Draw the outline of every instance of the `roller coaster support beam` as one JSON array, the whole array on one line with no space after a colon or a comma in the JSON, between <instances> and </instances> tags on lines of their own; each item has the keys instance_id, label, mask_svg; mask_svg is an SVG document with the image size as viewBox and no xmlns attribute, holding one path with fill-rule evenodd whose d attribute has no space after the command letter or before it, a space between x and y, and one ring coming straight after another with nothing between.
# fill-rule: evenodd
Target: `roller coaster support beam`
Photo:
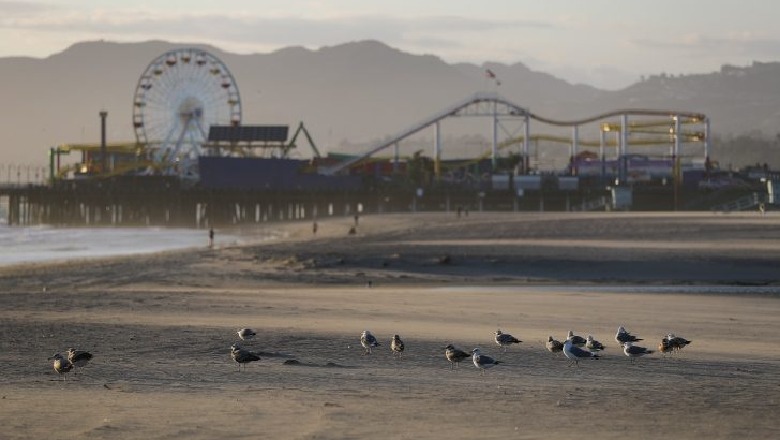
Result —
<instances>
[{"instance_id":1,"label":"roller coaster support beam","mask_svg":"<svg viewBox=\"0 0 780 440\"><path fill-rule=\"evenodd\" d=\"M604 159L606 141L605 136L606 138L606 133L604 130L600 130L599 149L599 157Z\"/></svg>"},{"instance_id":2,"label":"roller coaster support beam","mask_svg":"<svg viewBox=\"0 0 780 440\"><path fill-rule=\"evenodd\" d=\"M530 116L526 113L524 117L524 123L523 132L524 130L523 148L524 174L528 174L528 167L530 163L529 154L530 156Z\"/></svg>"},{"instance_id":3,"label":"roller coaster support beam","mask_svg":"<svg viewBox=\"0 0 780 440\"><path fill-rule=\"evenodd\" d=\"M492 169L495 170L497 166L498 137L498 108L498 103L494 101L492 107L492 146L491 155Z\"/></svg>"},{"instance_id":4,"label":"roller coaster support beam","mask_svg":"<svg viewBox=\"0 0 780 440\"><path fill-rule=\"evenodd\" d=\"M680 140L680 118L676 116L673 117L674 123L674 129L673 138L674 142L673 146L674 150L672 155L676 158L679 154Z\"/></svg>"},{"instance_id":5,"label":"roller coaster support beam","mask_svg":"<svg viewBox=\"0 0 780 440\"><path fill-rule=\"evenodd\" d=\"M606 173L605 167L606 167L605 159L605 155L606 131L602 128L598 131L600 132L599 155L599 159L601 162L601 169L600 178L603 185Z\"/></svg>"},{"instance_id":6,"label":"roller coaster support beam","mask_svg":"<svg viewBox=\"0 0 780 440\"><path fill-rule=\"evenodd\" d=\"M709 164L709 159L710 157L709 152L710 142L709 144L710 134L710 122L709 118L705 118L704 121L705 138L704 139L704 150L705 162Z\"/></svg>"},{"instance_id":7,"label":"roller coaster support beam","mask_svg":"<svg viewBox=\"0 0 780 440\"><path fill-rule=\"evenodd\" d=\"M626 154L628 146L628 135L629 123L627 114L623 114L620 118L621 124L620 138L619 145L619 156L623 156Z\"/></svg>"},{"instance_id":8,"label":"roller coaster support beam","mask_svg":"<svg viewBox=\"0 0 780 440\"><path fill-rule=\"evenodd\" d=\"M434 150L433 154L434 162L434 174L437 181L440 179L440 162L441 150L440 127L440 121L436 121L433 125L434 131Z\"/></svg>"},{"instance_id":9,"label":"roller coaster support beam","mask_svg":"<svg viewBox=\"0 0 780 440\"><path fill-rule=\"evenodd\" d=\"M579 144L579 126L575 124L572 128L572 139L570 159L572 159L578 154Z\"/></svg>"},{"instance_id":10,"label":"roller coaster support beam","mask_svg":"<svg viewBox=\"0 0 780 440\"><path fill-rule=\"evenodd\" d=\"M626 156L628 140L628 133L629 123L627 114L622 114L620 118L621 124L619 144L619 152L618 156L619 160L619 183L623 184L627 178L627 169Z\"/></svg>"}]
</instances>

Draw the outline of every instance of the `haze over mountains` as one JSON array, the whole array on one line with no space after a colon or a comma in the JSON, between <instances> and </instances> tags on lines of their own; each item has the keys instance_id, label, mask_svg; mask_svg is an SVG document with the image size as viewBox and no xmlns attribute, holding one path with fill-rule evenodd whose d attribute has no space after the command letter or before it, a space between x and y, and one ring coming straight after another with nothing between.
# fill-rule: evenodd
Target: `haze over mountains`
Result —
<instances>
[{"instance_id":1,"label":"haze over mountains","mask_svg":"<svg viewBox=\"0 0 780 440\"><path fill-rule=\"evenodd\" d=\"M773 138L780 130L780 63L757 63L744 67L725 66L718 72L672 77L659 72L648 72L649 77L623 90L607 91L584 85L574 85L545 73L530 70L522 64L449 64L432 55L419 56L405 53L375 41L362 41L314 50L292 47L267 54L239 55L196 44L220 58L229 68L240 88L244 124L288 124L293 128L303 120L321 151L358 152L366 150L373 142L404 129L478 91L494 91L537 114L551 118L576 119L619 108L650 108L700 112L710 116L712 135L725 137L756 131ZM48 147L63 143L98 142L100 138L99 110L108 110L108 141L135 141L132 125L133 96L139 77L154 58L173 48L193 46L156 41L141 43L113 43L100 41L80 43L45 59L21 58L0 58L0 128L2 132L0 168L8 164L48 164ZM500 87L484 75L488 68L500 79ZM311 151L299 151L302 157L311 156ZM489 137L487 129L474 134ZM464 156L470 151L460 150L457 155Z\"/></svg>"}]
</instances>

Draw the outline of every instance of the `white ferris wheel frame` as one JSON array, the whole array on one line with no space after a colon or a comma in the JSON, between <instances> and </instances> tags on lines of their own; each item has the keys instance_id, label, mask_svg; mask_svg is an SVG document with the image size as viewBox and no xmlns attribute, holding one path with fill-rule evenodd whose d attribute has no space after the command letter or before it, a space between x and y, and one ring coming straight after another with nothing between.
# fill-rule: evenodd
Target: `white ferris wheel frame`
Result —
<instances>
[{"instance_id":1,"label":"white ferris wheel frame","mask_svg":"<svg viewBox=\"0 0 780 440\"><path fill-rule=\"evenodd\" d=\"M144 146L150 159L156 164L157 172L164 174L197 177L197 160L207 139L210 125L241 125L241 101L237 83L225 64L215 56L204 50L196 48L179 48L167 52L152 60L139 78L134 95L133 112L133 125L138 143Z\"/></svg>"}]
</instances>

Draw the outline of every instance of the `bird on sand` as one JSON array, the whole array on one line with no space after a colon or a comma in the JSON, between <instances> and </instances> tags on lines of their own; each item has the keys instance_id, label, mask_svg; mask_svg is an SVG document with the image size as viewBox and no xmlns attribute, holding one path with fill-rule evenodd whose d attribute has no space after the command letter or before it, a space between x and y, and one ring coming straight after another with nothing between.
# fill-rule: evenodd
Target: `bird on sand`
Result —
<instances>
[{"instance_id":1,"label":"bird on sand","mask_svg":"<svg viewBox=\"0 0 780 440\"><path fill-rule=\"evenodd\" d=\"M361 335L360 340L361 344L364 349L364 355L371 354L372 348L377 347L381 345L378 341L368 330L364 330Z\"/></svg>"},{"instance_id":2,"label":"bird on sand","mask_svg":"<svg viewBox=\"0 0 780 440\"><path fill-rule=\"evenodd\" d=\"M482 355L479 348L475 348L472 352L472 360L475 366L481 370L481 375L484 375L485 370L493 367L503 362L498 361L491 357L486 355Z\"/></svg>"},{"instance_id":3,"label":"bird on sand","mask_svg":"<svg viewBox=\"0 0 780 440\"><path fill-rule=\"evenodd\" d=\"M619 345L623 346L624 343L629 342L636 342L644 340L632 335L622 326L620 326L615 336L615 340L617 341Z\"/></svg>"},{"instance_id":4,"label":"bird on sand","mask_svg":"<svg viewBox=\"0 0 780 440\"><path fill-rule=\"evenodd\" d=\"M445 356L450 363L451 369L458 366L460 362L467 358L471 357L472 355L466 352L456 348L452 344L448 344L445 348Z\"/></svg>"},{"instance_id":5,"label":"bird on sand","mask_svg":"<svg viewBox=\"0 0 780 440\"><path fill-rule=\"evenodd\" d=\"M252 339L256 336L256 332L253 329L249 328L242 328L237 331L237 335L238 335L240 339L244 341Z\"/></svg>"},{"instance_id":6,"label":"bird on sand","mask_svg":"<svg viewBox=\"0 0 780 440\"><path fill-rule=\"evenodd\" d=\"M682 337L676 336L670 332L663 340L667 341L668 345L675 351L677 351L683 348L692 342L692 341L686 339Z\"/></svg>"},{"instance_id":7,"label":"bird on sand","mask_svg":"<svg viewBox=\"0 0 780 440\"><path fill-rule=\"evenodd\" d=\"M403 351L404 351L405 347L404 343L397 334L392 337L391 344L390 344L393 355L397 354L400 356Z\"/></svg>"},{"instance_id":8,"label":"bird on sand","mask_svg":"<svg viewBox=\"0 0 780 440\"><path fill-rule=\"evenodd\" d=\"M68 352L68 361L70 361L76 369L74 369L74 375L76 374L78 368L81 368L85 366L90 362L93 357L93 355L87 351L77 350L73 348L69 348L67 354Z\"/></svg>"},{"instance_id":9,"label":"bird on sand","mask_svg":"<svg viewBox=\"0 0 780 440\"><path fill-rule=\"evenodd\" d=\"M578 347L583 347L586 343L586 339L578 335L575 335L573 331L569 329L567 336L567 340L571 340L572 341L572 345Z\"/></svg>"},{"instance_id":10,"label":"bird on sand","mask_svg":"<svg viewBox=\"0 0 780 440\"><path fill-rule=\"evenodd\" d=\"M239 346L238 344L233 344L231 347L231 356L234 361L238 364L238 371L241 371L241 364L245 365L251 362L257 361L261 360L260 356Z\"/></svg>"},{"instance_id":11,"label":"bird on sand","mask_svg":"<svg viewBox=\"0 0 780 440\"><path fill-rule=\"evenodd\" d=\"M603 344L597 340L596 341L592 335L588 335L586 339L585 348L588 350L593 352L598 351L604 350L605 348Z\"/></svg>"},{"instance_id":12,"label":"bird on sand","mask_svg":"<svg viewBox=\"0 0 780 440\"><path fill-rule=\"evenodd\" d=\"M564 344L557 340L552 337L554 336L549 336L548 340L546 343L546 347L549 351L553 353L560 352L563 350Z\"/></svg>"},{"instance_id":13,"label":"bird on sand","mask_svg":"<svg viewBox=\"0 0 780 440\"><path fill-rule=\"evenodd\" d=\"M599 354L585 350L584 350L574 345L571 339L567 339L564 343L563 348L563 352L566 357L570 360L569 366L576 363L577 367L580 359L599 359Z\"/></svg>"},{"instance_id":14,"label":"bird on sand","mask_svg":"<svg viewBox=\"0 0 780 440\"><path fill-rule=\"evenodd\" d=\"M499 328L495 333L495 339L496 343L500 346L503 351L506 351L506 348L512 344L517 343L521 343L522 341L514 337L510 334L503 333Z\"/></svg>"},{"instance_id":15,"label":"bird on sand","mask_svg":"<svg viewBox=\"0 0 780 440\"><path fill-rule=\"evenodd\" d=\"M672 353L674 349L672 347L669 343L665 336L659 343L658 347L658 351L664 354L664 356L668 353Z\"/></svg>"},{"instance_id":16,"label":"bird on sand","mask_svg":"<svg viewBox=\"0 0 780 440\"><path fill-rule=\"evenodd\" d=\"M635 358L650 354L654 352L653 350L649 350L644 347L634 346L633 342L629 341L624 343L624 351L625 355L632 359L630 360L634 363Z\"/></svg>"},{"instance_id":17,"label":"bird on sand","mask_svg":"<svg viewBox=\"0 0 780 440\"><path fill-rule=\"evenodd\" d=\"M66 380L66 374L73 369L73 365L66 357L59 353L56 354L48 358L48 360L53 360L53 367L56 372L59 373L63 380Z\"/></svg>"}]
</instances>

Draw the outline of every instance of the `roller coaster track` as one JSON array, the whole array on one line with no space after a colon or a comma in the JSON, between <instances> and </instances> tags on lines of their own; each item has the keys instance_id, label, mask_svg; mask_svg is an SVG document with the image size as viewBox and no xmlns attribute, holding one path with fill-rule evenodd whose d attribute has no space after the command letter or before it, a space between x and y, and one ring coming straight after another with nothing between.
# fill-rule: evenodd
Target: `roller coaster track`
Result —
<instances>
[{"instance_id":1,"label":"roller coaster track","mask_svg":"<svg viewBox=\"0 0 780 440\"><path fill-rule=\"evenodd\" d=\"M619 109L583 119L569 120L557 120L545 117L532 113L527 109L508 100L495 93L480 92L450 106L428 118L378 143L365 152L355 157L330 167L320 170L324 174L329 175L336 174L397 143L440 121L449 117L464 116L483 116L524 118L527 124L528 120L532 120L558 127L574 127L627 115L655 117L668 117L672 121L676 120L682 123L694 123L706 121L706 116L700 113L669 110L637 109ZM663 126L663 123L654 122L650 123L634 123L634 127L650 127ZM607 130L612 126L606 124Z\"/></svg>"},{"instance_id":2,"label":"roller coaster track","mask_svg":"<svg viewBox=\"0 0 780 440\"><path fill-rule=\"evenodd\" d=\"M690 120L689 122L699 122L706 119L706 115L692 112L665 110L639 109L619 109L588 118L576 120L563 121L546 118L530 113L529 117L534 120L556 126L577 126L595 122L613 117L625 115L650 116L676 118L682 118ZM654 126L647 124L639 124L636 126Z\"/></svg>"}]
</instances>

